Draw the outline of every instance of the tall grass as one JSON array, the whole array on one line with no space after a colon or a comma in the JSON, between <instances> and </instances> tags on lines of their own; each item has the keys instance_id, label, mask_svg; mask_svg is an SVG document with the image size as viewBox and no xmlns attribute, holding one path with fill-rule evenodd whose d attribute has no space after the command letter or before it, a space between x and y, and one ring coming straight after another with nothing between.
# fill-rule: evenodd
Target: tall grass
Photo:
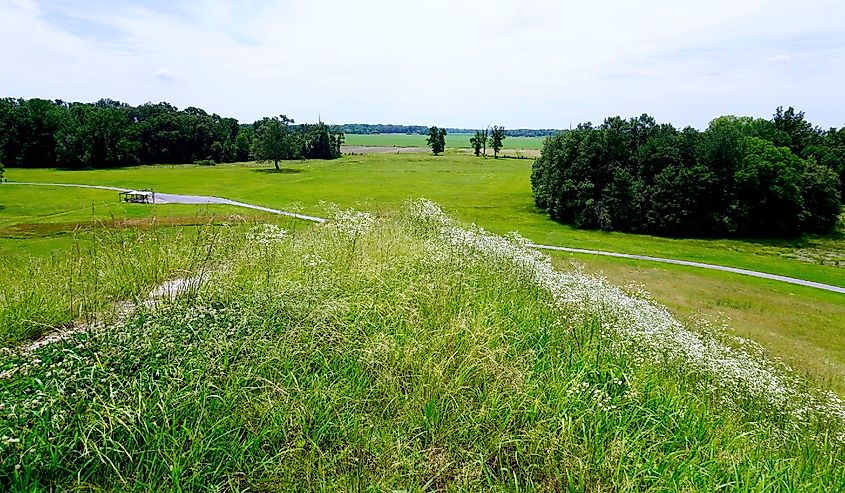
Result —
<instances>
[{"instance_id":1,"label":"tall grass","mask_svg":"<svg viewBox=\"0 0 845 493\"><path fill-rule=\"evenodd\" d=\"M214 240L225 255L200 289L171 303L141 306L128 318L31 351L5 350L0 367L0 488L18 492L38 489L114 491L463 490L478 491L835 491L845 489L843 420L837 399L806 387L753 349L732 349L709 336L678 324L659 306L576 272L554 272L546 258L523 247L519 238L503 239L476 229L459 227L428 202L416 202L398 216L380 219L364 213L342 212L335 222L298 231L236 226Z\"/></svg>"},{"instance_id":2,"label":"tall grass","mask_svg":"<svg viewBox=\"0 0 845 493\"><path fill-rule=\"evenodd\" d=\"M153 287L167 280L180 277L202 265L215 263L232 245L224 241L217 241L224 233L212 224L180 228L158 226L153 222L151 227L140 229L96 227L92 230L74 233L74 247L69 251L59 251L48 257L22 257L7 260L0 274L0 345L19 343L79 322L89 324L102 317L107 317L122 304L147 295Z\"/></svg>"}]
</instances>

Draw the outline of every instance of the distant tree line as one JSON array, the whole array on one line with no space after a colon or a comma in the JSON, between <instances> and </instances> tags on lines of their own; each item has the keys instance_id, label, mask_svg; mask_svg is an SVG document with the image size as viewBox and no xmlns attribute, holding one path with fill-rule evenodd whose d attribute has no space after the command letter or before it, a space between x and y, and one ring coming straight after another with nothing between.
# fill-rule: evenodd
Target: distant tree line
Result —
<instances>
[{"instance_id":1,"label":"distant tree line","mask_svg":"<svg viewBox=\"0 0 845 493\"><path fill-rule=\"evenodd\" d=\"M252 124L241 124L235 119L208 113L199 108L191 107L180 110L167 103L148 103L135 107L107 98L94 103L71 103L58 100L0 98L0 161L9 167L42 167L97 168L143 164L204 162L211 163L234 162L256 159L256 137L261 126L273 120L265 118ZM340 156L340 144L343 140L342 131L323 123L295 126L291 119L287 123L290 136L288 158L332 158Z\"/></svg>"},{"instance_id":2,"label":"distant tree line","mask_svg":"<svg viewBox=\"0 0 845 493\"><path fill-rule=\"evenodd\" d=\"M340 129L347 134L410 134L429 135L430 127L415 125L368 124L343 124ZM544 137L554 135L562 131L561 130L549 129L513 129L504 131L506 136L539 137ZM449 128L444 129L450 134L475 134L475 129Z\"/></svg>"},{"instance_id":3,"label":"distant tree line","mask_svg":"<svg viewBox=\"0 0 845 493\"><path fill-rule=\"evenodd\" d=\"M586 122L572 130L547 139L532 171L531 180L535 204L555 219L578 227L679 236L777 236L830 231L837 223L845 190L845 129L822 130L806 121L803 113L779 108L771 119L725 116L713 120L704 132L688 127L680 131L669 124L659 124L648 114L627 120L617 117L608 118L598 127Z\"/></svg>"},{"instance_id":4,"label":"distant tree line","mask_svg":"<svg viewBox=\"0 0 845 493\"><path fill-rule=\"evenodd\" d=\"M409 134L428 135L429 127L417 125L404 125L382 124L345 124L341 126L342 131L347 134Z\"/></svg>"}]
</instances>

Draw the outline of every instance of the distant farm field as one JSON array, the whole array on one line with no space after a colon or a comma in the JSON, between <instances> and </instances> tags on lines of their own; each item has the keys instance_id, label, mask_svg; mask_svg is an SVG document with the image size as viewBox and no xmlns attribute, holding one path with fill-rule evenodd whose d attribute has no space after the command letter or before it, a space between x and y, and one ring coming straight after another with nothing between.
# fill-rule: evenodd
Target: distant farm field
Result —
<instances>
[{"instance_id":1,"label":"distant farm field","mask_svg":"<svg viewBox=\"0 0 845 493\"><path fill-rule=\"evenodd\" d=\"M413 134L345 134L345 143L351 146L394 147L426 147L426 136ZM503 142L505 149L529 149L534 150L542 148L544 137L507 137ZM474 134L450 134L446 136L446 148L471 148L470 139Z\"/></svg>"}]
</instances>

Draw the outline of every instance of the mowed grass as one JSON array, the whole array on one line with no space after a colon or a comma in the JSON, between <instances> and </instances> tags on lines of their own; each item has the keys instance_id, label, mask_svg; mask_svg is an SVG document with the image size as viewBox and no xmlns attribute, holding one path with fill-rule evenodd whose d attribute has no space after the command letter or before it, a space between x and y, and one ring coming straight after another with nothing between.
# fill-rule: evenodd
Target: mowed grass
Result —
<instances>
[{"instance_id":1,"label":"mowed grass","mask_svg":"<svg viewBox=\"0 0 845 493\"><path fill-rule=\"evenodd\" d=\"M395 210L408 198L427 197L464 220L475 222L497 233L515 230L538 243L683 259L769 272L845 287L845 259L841 254L845 249L845 238L842 234L825 237L807 236L790 240L692 240L580 230L553 222L534 207L529 181L531 160L477 158L456 153L441 156L380 154L347 156L335 161L284 162L285 171L276 174L265 165L247 164L210 167L190 166L161 166L75 172L71 171L13 169L6 172L10 180L114 185L130 188L151 187L159 191L216 195L266 206L318 214L326 213L325 201L341 206L380 211ZM18 221L24 211L4 208L0 213L0 225ZM28 201L37 202L39 196L51 201L45 190L32 190ZM0 189L0 206L5 206L6 198L15 185Z\"/></svg>"},{"instance_id":2,"label":"mowed grass","mask_svg":"<svg viewBox=\"0 0 845 493\"><path fill-rule=\"evenodd\" d=\"M427 135L409 134L345 134L345 145L375 147L427 147ZM542 148L544 137L519 137L515 136L506 138L503 142L505 149L523 149L537 150ZM471 148L470 140L475 134L447 134L446 139L446 148ZM492 150L488 148L492 155Z\"/></svg>"},{"instance_id":3,"label":"mowed grass","mask_svg":"<svg viewBox=\"0 0 845 493\"><path fill-rule=\"evenodd\" d=\"M222 218L252 220L265 218L268 214L236 207L219 205L207 205L199 206L176 204L150 205L125 203L118 200L118 193L113 191L60 187L22 186L11 185L0 189L0 253L7 263L14 263L16 259L24 260L27 255L46 256L67 251L77 243L88 245L91 230L110 227L135 228L206 224Z\"/></svg>"},{"instance_id":4,"label":"mowed grass","mask_svg":"<svg viewBox=\"0 0 845 493\"><path fill-rule=\"evenodd\" d=\"M658 308L587 277L556 272L543 260L518 245L475 230L459 228L426 203L381 220L367 214L348 214L324 226L287 231L236 226L215 231L200 244L210 249L206 284L183 293L176 301L139 306L122 320L31 351L5 351L0 363L0 487L5 491L363 491L792 491L825 492L845 489L845 436L835 401L791 378L750 350L727 351L718 341L690 333ZM173 241L177 251L192 245L192 238Z\"/></svg>"}]
</instances>

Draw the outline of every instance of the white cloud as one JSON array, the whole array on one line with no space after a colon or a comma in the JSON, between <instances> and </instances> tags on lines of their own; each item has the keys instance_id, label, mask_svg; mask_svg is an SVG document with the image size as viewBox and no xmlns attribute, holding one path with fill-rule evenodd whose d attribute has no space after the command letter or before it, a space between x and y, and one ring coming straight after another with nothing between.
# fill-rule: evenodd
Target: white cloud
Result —
<instances>
[{"instance_id":1,"label":"white cloud","mask_svg":"<svg viewBox=\"0 0 845 493\"><path fill-rule=\"evenodd\" d=\"M155 78L164 81L171 81L175 79L175 75L173 71L167 68L160 68L153 74Z\"/></svg>"},{"instance_id":2,"label":"white cloud","mask_svg":"<svg viewBox=\"0 0 845 493\"><path fill-rule=\"evenodd\" d=\"M787 54L783 54L774 56L768 58L767 61L771 63L784 63L789 62L792 58L792 56Z\"/></svg>"},{"instance_id":3,"label":"white cloud","mask_svg":"<svg viewBox=\"0 0 845 493\"><path fill-rule=\"evenodd\" d=\"M197 106L249 122L264 115L285 113L299 121L315 120L318 113L331 122L381 122L476 126L501 122L510 127L562 127L615 114L632 115L648 111L660 120L703 126L713 117L725 113L769 115L778 104L803 108L811 120L823 126L845 124L845 101L828 90L845 77L845 37L837 22L845 16L845 6L826 0L717 0L693 5L675 0L583 2L501 0L494 2L432 0L424 3L393 0L234 3L214 0L195 2L145 2L143 6L108 2L0 0L0 43L11 48L0 59L0 94L12 96L94 100L107 96L133 104L164 99L180 107Z\"/></svg>"}]
</instances>

